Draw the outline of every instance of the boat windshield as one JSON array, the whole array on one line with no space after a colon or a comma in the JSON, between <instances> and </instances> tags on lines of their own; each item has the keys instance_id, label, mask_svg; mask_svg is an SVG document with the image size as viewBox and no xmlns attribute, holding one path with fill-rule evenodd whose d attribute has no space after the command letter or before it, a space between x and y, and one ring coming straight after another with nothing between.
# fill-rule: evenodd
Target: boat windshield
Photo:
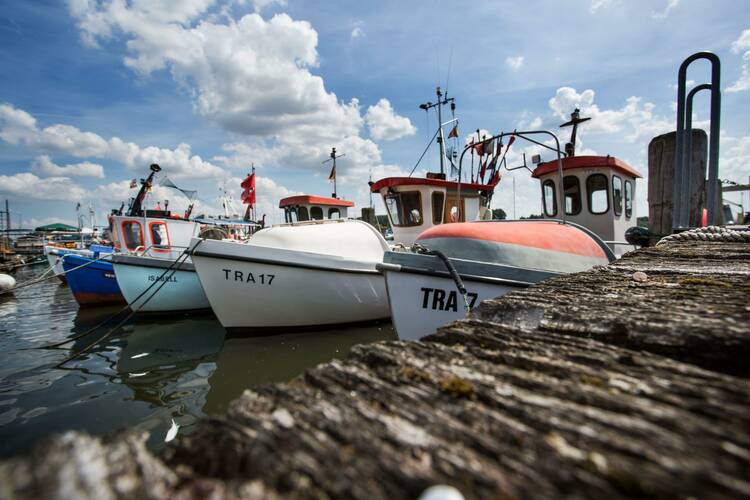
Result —
<instances>
[{"instance_id":1,"label":"boat windshield","mask_svg":"<svg viewBox=\"0 0 750 500\"><path fill-rule=\"evenodd\" d=\"M397 227L418 226L423 223L421 196L418 190L417 191L404 192L385 195L385 204L393 225Z\"/></svg>"}]
</instances>

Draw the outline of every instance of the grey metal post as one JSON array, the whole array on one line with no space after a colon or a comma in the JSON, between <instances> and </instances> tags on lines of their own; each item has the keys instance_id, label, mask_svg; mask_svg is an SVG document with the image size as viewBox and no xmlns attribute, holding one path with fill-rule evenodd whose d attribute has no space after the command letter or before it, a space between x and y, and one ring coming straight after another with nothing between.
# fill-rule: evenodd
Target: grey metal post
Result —
<instances>
[{"instance_id":1,"label":"grey metal post","mask_svg":"<svg viewBox=\"0 0 750 500\"><path fill-rule=\"evenodd\" d=\"M686 58L680 66L678 73L677 122L675 160L675 171L673 205L673 229L685 228L689 225L687 199L689 195L689 181L685 171L686 155L685 147L686 143L685 133L686 123L686 78L688 66L697 59L708 59L712 66L711 80L711 108L709 154L709 181L707 201L708 209L708 224L715 224L714 206L717 195L716 183L718 176L719 142L720 112L721 99L720 94L720 60L716 54L704 51L696 53Z\"/></svg>"},{"instance_id":2,"label":"grey metal post","mask_svg":"<svg viewBox=\"0 0 750 500\"><path fill-rule=\"evenodd\" d=\"M692 127L693 101L695 94L703 90L711 90L711 84L702 84L693 88L687 95L686 106L685 146L686 156L684 163L688 168L682 170L683 178L687 184L686 189L687 195L689 200L692 193L692 188L691 183L692 177L689 172L692 162ZM687 227L690 223L690 207L689 203L681 202L681 212L680 217L685 223L682 227Z\"/></svg>"}]
</instances>

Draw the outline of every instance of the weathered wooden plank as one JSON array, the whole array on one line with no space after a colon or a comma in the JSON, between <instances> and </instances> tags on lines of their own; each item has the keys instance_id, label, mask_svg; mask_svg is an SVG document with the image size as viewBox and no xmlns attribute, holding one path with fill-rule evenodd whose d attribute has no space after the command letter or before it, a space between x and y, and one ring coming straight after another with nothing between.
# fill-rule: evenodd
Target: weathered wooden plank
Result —
<instances>
[{"instance_id":1,"label":"weathered wooden plank","mask_svg":"<svg viewBox=\"0 0 750 500\"><path fill-rule=\"evenodd\" d=\"M674 243L637 252L608 267L559 278L482 305L471 318L458 322L417 343L387 342L355 347L348 358L316 367L289 383L259 387L235 400L226 416L204 420L193 434L180 437L156 458L143 449L143 440L129 435L102 442L73 432L37 449L32 455L0 463L0 498L21 498L74 495L80 498L201 497L414 498L433 484L452 484L468 498L581 497L750 497L750 411L750 380L746 378L748 325L747 245L699 243ZM648 279L633 275L647 269Z\"/></svg>"}]
</instances>

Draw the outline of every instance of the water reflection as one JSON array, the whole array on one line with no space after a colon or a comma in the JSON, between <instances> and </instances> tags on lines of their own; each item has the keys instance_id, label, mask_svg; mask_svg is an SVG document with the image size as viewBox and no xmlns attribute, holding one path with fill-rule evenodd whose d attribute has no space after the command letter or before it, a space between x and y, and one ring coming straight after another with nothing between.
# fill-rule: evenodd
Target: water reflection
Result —
<instances>
[{"instance_id":1,"label":"water reflection","mask_svg":"<svg viewBox=\"0 0 750 500\"><path fill-rule=\"evenodd\" d=\"M259 338L226 338L225 331L213 316L141 316L131 319L99 341L117 321L111 321L94 333L73 340L62 349L42 350L33 348L77 337L119 312L121 307L79 309L68 289L55 280L20 290L13 296L0 298L0 456L22 452L47 435L71 429L102 435L123 427L151 431L150 447L160 447L172 418L181 425L180 433L190 433L195 420L205 415L223 413L230 402L246 389L265 383L290 380L312 366L346 354L354 344L397 338L390 324ZM74 352L80 351L93 343L91 350L61 368L54 366ZM18 280L32 279L45 269L26 271Z\"/></svg>"}]
</instances>

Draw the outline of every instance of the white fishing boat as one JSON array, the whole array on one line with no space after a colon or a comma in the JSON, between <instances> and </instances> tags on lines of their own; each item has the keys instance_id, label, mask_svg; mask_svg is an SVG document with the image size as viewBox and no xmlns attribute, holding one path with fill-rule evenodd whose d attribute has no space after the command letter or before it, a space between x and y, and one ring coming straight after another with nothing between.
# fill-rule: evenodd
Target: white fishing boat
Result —
<instances>
[{"instance_id":1,"label":"white fishing boat","mask_svg":"<svg viewBox=\"0 0 750 500\"><path fill-rule=\"evenodd\" d=\"M494 298L561 274L586 270L595 265L605 265L615 258L606 244L592 233L574 224L562 224L556 221L525 220L521 221L494 221L447 224L431 228L420 235L410 251L392 251L385 254L383 263L377 268L385 274L392 319L395 328L401 340L416 340L455 320L462 318L483 300Z\"/></svg>"},{"instance_id":2,"label":"white fishing boat","mask_svg":"<svg viewBox=\"0 0 750 500\"><path fill-rule=\"evenodd\" d=\"M334 220L300 222L276 226L259 231L245 242L194 239L191 243L193 263L212 309L225 328L254 330L307 328L365 322L388 318L389 312L383 276L375 269L389 245L375 228L359 220Z\"/></svg>"},{"instance_id":3,"label":"white fishing boat","mask_svg":"<svg viewBox=\"0 0 750 500\"><path fill-rule=\"evenodd\" d=\"M486 162L501 166L497 159L503 145L502 139L510 137L507 148L517 139L526 140L553 151L558 159L544 163L536 156L537 167L531 175L541 180L543 213L547 220L500 221L445 224L429 228L420 234L410 248L387 252L378 268L385 274L393 322L400 339L415 340L433 332L439 327L462 318L480 302L561 274L587 270L595 265L605 265L615 259L614 249L628 244L623 241L626 228L635 221L634 203L635 181L640 175L632 167L613 157L575 156L575 132L577 124L583 121L575 112L572 117L573 132L563 154L553 133L545 131L531 131L500 134L467 146L460 158L478 145L486 152L488 144L493 144ZM400 211L391 209L387 199L392 193L377 183L371 187L383 194L397 239L400 228ZM533 139L538 134L551 136L557 145L553 148ZM421 197L414 196L412 212L417 213L429 209L421 206ZM460 194L457 203L459 212L466 209ZM488 205L493 192L486 192ZM433 214L440 212L439 207L431 209ZM459 160L458 177L462 169Z\"/></svg>"},{"instance_id":4,"label":"white fishing boat","mask_svg":"<svg viewBox=\"0 0 750 500\"><path fill-rule=\"evenodd\" d=\"M189 257L183 256L191 239L199 235L201 227L199 223L188 219L190 207L184 217L174 214L168 210L149 210L144 208L145 198L153 181L154 174L160 171L159 165L152 165L150 177L142 184L141 189L125 215L112 214L109 218L109 228L113 245L116 251L111 260L119 289L131 309L141 312L156 312L187 311L207 309L209 305ZM168 185L176 188L170 181Z\"/></svg>"}]
</instances>

